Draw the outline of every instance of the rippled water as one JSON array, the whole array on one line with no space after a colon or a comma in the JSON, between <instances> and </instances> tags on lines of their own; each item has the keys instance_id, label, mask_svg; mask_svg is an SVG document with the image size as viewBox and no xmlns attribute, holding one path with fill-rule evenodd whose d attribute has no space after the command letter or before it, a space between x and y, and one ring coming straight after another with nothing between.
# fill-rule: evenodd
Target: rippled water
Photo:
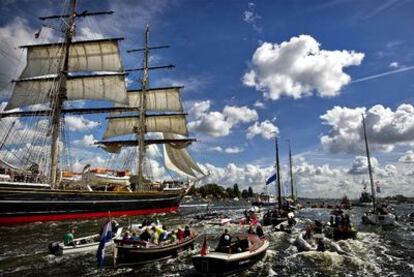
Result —
<instances>
[{"instance_id":1,"label":"rippled water","mask_svg":"<svg viewBox=\"0 0 414 277\"><path fill-rule=\"evenodd\" d=\"M394 206L401 226L385 228L373 226L365 226L360 224L360 217L365 208L354 207L350 213L351 217L359 232L356 240L339 241L340 245L349 255L342 255L332 252L298 252L293 243L298 233L307 222L316 219L325 221L329 219L330 210L305 208L298 214L299 222L292 234L272 232L270 227L265 227L265 232L270 238L271 243L265 258L250 269L241 276L414 276L414 221L406 215L414 211L414 205L404 205ZM137 268L112 268L111 254L107 252L106 268L100 271L96 270L96 262L95 253L74 254L62 257L57 257L47 254L47 246L49 242L61 240L64 233L73 226L77 227L76 236L85 236L98 231L103 223L103 219L97 220L50 223L39 223L14 227L0 227L0 276L31 276L35 275L86 276L100 275L105 276L121 275L132 276L191 276L195 274L191 261L191 255L199 253L202 238L197 242L194 250L183 253L179 257L141 266ZM192 221L193 216L204 208L182 208L179 213L157 216L161 221L171 227L179 224L184 225ZM206 225L202 222L197 223L193 222L193 227L213 240L217 238L223 230L222 226ZM245 207L237 206L222 206L216 204L216 209L234 217L241 216ZM229 229L233 232L247 230L242 226L232 225ZM119 218L120 225L127 225L128 218ZM129 219L133 222L141 222L142 216ZM216 245L212 240L210 246Z\"/></svg>"}]
</instances>

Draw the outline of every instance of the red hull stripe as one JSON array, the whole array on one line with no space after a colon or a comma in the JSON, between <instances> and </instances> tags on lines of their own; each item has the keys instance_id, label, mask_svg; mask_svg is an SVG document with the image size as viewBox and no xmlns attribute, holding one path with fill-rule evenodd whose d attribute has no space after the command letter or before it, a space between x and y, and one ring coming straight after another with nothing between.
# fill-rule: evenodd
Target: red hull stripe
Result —
<instances>
[{"instance_id":1,"label":"red hull stripe","mask_svg":"<svg viewBox=\"0 0 414 277\"><path fill-rule=\"evenodd\" d=\"M84 219L102 217L108 217L108 211L104 212L98 212L78 213L58 214L56 215L52 214L38 215L24 216L20 216L0 217L0 224L4 225L11 224L17 224L34 222L41 221L57 221L77 219ZM137 210L115 211L110 211L111 216L117 217L122 216L146 215L149 214L158 213L173 212L178 210L178 206L173 206L171 207L162 208L146 209Z\"/></svg>"}]
</instances>

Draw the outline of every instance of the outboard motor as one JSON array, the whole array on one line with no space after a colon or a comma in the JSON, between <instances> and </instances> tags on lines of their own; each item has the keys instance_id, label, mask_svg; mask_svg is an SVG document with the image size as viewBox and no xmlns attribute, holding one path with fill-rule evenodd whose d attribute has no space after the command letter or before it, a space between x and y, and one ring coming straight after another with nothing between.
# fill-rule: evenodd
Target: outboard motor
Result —
<instances>
[{"instance_id":1,"label":"outboard motor","mask_svg":"<svg viewBox=\"0 0 414 277\"><path fill-rule=\"evenodd\" d=\"M56 256L62 256L63 254L63 247L57 242L51 242L51 244L50 242L48 246L49 250L49 254L50 253Z\"/></svg>"}]
</instances>

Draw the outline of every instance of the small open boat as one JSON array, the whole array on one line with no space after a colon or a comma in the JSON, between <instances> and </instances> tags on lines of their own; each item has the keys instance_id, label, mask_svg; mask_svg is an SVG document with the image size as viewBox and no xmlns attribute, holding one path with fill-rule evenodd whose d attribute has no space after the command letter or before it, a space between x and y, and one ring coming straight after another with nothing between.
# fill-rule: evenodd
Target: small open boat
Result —
<instances>
[{"instance_id":1,"label":"small open boat","mask_svg":"<svg viewBox=\"0 0 414 277\"><path fill-rule=\"evenodd\" d=\"M184 239L178 242L173 244L158 245L142 242L144 241L136 241L132 240L124 241L120 239L115 240L114 255L113 254L114 262L114 267L138 265L159 260L177 256L178 253L193 247L194 246L194 242L198 237L198 233L193 229L191 229L191 236Z\"/></svg>"},{"instance_id":2,"label":"small open boat","mask_svg":"<svg viewBox=\"0 0 414 277\"><path fill-rule=\"evenodd\" d=\"M191 257L196 270L200 273L210 275L222 275L239 272L249 267L264 257L269 246L269 241L266 239L261 239L257 236L253 234L239 234L233 237L236 239L231 245L228 252L214 251L202 256L201 254Z\"/></svg>"},{"instance_id":3,"label":"small open boat","mask_svg":"<svg viewBox=\"0 0 414 277\"><path fill-rule=\"evenodd\" d=\"M352 227L347 229L340 229L342 228L331 226L329 223L324 226L324 232L325 236L331 239L336 240L356 239L357 235L357 231L356 229Z\"/></svg>"},{"instance_id":4,"label":"small open boat","mask_svg":"<svg viewBox=\"0 0 414 277\"><path fill-rule=\"evenodd\" d=\"M66 246L63 242L54 242L50 243L48 247L49 249L49 253L58 256L83 252L90 252L97 251L100 241L101 234L96 234L94 235L83 237L73 239L73 245ZM120 238L122 233L122 227L119 227L116 231L114 235L112 240L106 243L106 246L112 245L114 239Z\"/></svg>"},{"instance_id":5,"label":"small open boat","mask_svg":"<svg viewBox=\"0 0 414 277\"><path fill-rule=\"evenodd\" d=\"M367 211L369 212L364 213L362 217L362 222L365 224L381 225L382 226L391 225L395 225L396 223L396 217L394 214L390 213L382 213Z\"/></svg>"}]
</instances>

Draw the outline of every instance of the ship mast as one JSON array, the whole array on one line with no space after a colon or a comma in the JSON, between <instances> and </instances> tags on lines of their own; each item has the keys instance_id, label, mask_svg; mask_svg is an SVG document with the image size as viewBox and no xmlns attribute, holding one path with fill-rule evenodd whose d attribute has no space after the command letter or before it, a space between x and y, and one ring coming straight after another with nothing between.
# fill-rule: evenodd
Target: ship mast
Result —
<instances>
[{"instance_id":1,"label":"ship mast","mask_svg":"<svg viewBox=\"0 0 414 277\"><path fill-rule=\"evenodd\" d=\"M138 143L138 163L137 167L138 183L138 189L142 190L144 182L143 165L145 157L146 147L146 142L145 138L146 132L146 110L147 112L146 102L147 92L149 88L149 75L148 77L149 70L168 68L173 68L173 65L150 67L148 66L149 52L150 49L154 49L169 48L169 46L167 45L151 47L148 46L149 38L149 25L146 25L144 36L144 48L140 49L136 49L128 50L127 53L142 51L144 52L143 68L129 69L125 71L143 71L143 76L141 80L141 89L139 99L139 106L138 110L139 116L139 122L138 127L136 130L136 135Z\"/></svg>"},{"instance_id":2,"label":"ship mast","mask_svg":"<svg viewBox=\"0 0 414 277\"><path fill-rule=\"evenodd\" d=\"M66 27L64 30L64 41L63 45L64 53L61 69L58 74L58 85L56 90L50 97L50 105L51 109L47 115L50 115L52 120L51 141L51 146L50 157L51 161L50 168L50 181L51 187L56 189L58 186L58 180L57 176L59 160L59 148L60 134L62 127L62 109L64 101L67 99L67 82L69 70L69 53L76 27L75 22L77 16L85 17L86 16L107 14L111 14L113 12L93 12L95 13L84 12L78 15L76 11L77 4L77 0L71 0L70 7L70 14L48 16L46 17L40 17L41 20L65 18L69 18L65 23ZM28 115L32 115L29 112Z\"/></svg>"},{"instance_id":3,"label":"ship mast","mask_svg":"<svg viewBox=\"0 0 414 277\"><path fill-rule=\"evenodd\" d=\"M276 156L276 174L277 180L276 185L277 183L278 202L278 208L281 209L282 205L281 187L280 170L279 154L278 141L277 136L275 136L275 140Z\"/></svg>"},{"instance_id":4,"label":"ship mast","mask_svg":"<svg viewBox=\"0 0 414 277\"><path fill-rule=\"evenodd\" d=\"M373 208L375 211L376 205L376 200L375 193L373 176L369 150L367 134L366 129L365 119L364 115L362 115L362 119L364 136L366 152L368 163L368 169L371 187L371 191L373 200Z\"/></svg>"},{"instance_id":5,"label":"ship mast","mask_svg":"<svg viewBox=\"0 0 414 277\"><path fill-rule=\"evenodd\" d=\"M64 48L65 50L62 70L59 73L59 84L58 89L56 94L52 95L51 94L50 105L52 109L52 139L51 152L50 183L52 188L57 188L57 174L59 159L59 142L61 126L61 111L64 99L66 98L66 85L68 70L69 52L69 48L71 44L73 35L75 30L76 6L77 0L71 0L71 13L65 31L65 37Z\"/></svg>"},{"instance_id":6,"label":"ship mast","mask_svg":"<svg viewBox=\"0 0 414 277\"><path fill-rule=\"evenodd\" d=\"M144 46L144 56L143 77L141 82L142 88L140 95L139 120L139 124L137 136L138 136L139 149L138 162L138 188L142 190L143 180L143 162L145 155L145 126L146 104L146 92L148 88L148 47L149 29L148 24L145 31Z\"/></svg>"},{"instance_id":7,"label":"ship mast","mask_svg":"<svg viewBox=\"0 0 414 277\"><path fill-rule=\"evenodd\" d=\"M289 150L289 159L290 175L291 192L291 197L293 201L296 201L295 197L294 188L293 172L292 163L292 158L291 147L290 140L288 140Z\"/></svg>"}]
</instances>

